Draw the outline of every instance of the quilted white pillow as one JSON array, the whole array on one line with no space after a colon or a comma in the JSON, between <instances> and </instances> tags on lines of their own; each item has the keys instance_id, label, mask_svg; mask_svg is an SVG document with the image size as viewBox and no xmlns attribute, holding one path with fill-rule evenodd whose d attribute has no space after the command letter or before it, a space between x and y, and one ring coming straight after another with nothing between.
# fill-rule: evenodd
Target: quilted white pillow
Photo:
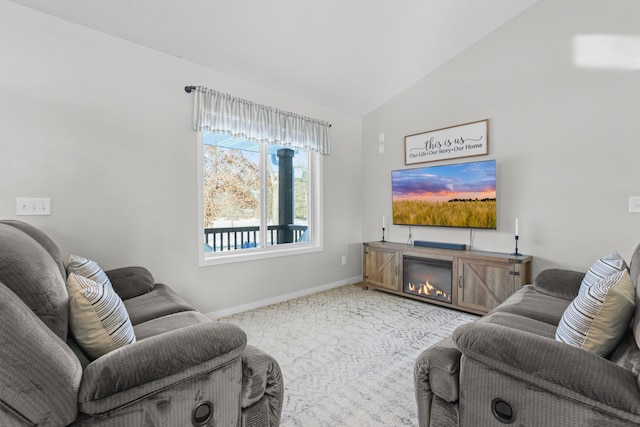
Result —
<instances>
[{"instance_id":1,"label":"quilted white pillow","mask_svg":"<svg viewBox=\"0 0 640 427\"><path fill-rule=\"evenodd\" d=\"M562 317L556 332L556 340L604 356L608 355L615 347L622 338L629 326L635 307L635 288L627 270L623 270L593 284L589 287L581 288L577 296L567 308Z\"/></svg>"},{"instance_id":2,"label":"quilted white pillow","mask_svg":"<svg viewBox=\"0 0 640 427\"><path fill-rule=\"evenodd\" d=\"M616 273L629 268L626 263L615 250L609 254L595 261L586 274L581 284L580 290L587 288L601 280L606 278L615 273Z\"/></svg>"},{"instance_id":3,"label":"quilted white pillow","mask_svg":"<svg viewBox=\"0 0 640 427\"><path fill-rule=\"evenodd\" d=\"M75 273L76 274L87 278L104 285L112 287L112 285L106 274L96 262L77 255L70 255L66 266L67 274Z\"/></svg>"},{"instance_id":4,"label":"quilted white pillow","mask_svg":"<svg viewBox=\"0 0 640 427\"><path fill-rule=\"evenodd\" d=\"M123 346L135 342L135 334L129 316L123 303L112 287L103 285L85 277L71 273L67 280L67 288L70 299L70 329L76 341L89 356L94 359Z\"/></svg>"}]
</instances>

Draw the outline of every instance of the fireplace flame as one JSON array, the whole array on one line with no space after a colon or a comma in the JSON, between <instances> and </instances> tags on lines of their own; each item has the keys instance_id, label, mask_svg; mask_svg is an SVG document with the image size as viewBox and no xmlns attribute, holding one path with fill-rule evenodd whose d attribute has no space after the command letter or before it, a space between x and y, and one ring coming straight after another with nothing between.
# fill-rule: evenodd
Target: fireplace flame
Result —
<instances>
[{"instance_id":1,"label":"fireplace flame","mask_svg":"<svg viewBox=\"0 0 640 427\"><path fill-rule=\"evenodd\" d=\"M430 284L428 280L423 284L417 286L409 282L408 287L409 291L418 295L433 296L439 297L444 299L447 301L451 301L451 296L445 292L441 290L435 286Z\"/></svg>"}]
</instances>

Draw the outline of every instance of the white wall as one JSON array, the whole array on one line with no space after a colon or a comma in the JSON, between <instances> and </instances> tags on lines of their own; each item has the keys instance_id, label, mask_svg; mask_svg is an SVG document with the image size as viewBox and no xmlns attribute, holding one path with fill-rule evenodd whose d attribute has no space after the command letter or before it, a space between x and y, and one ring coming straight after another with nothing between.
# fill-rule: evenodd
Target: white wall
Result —
<instances>
[{"instance_id":1,"label":"white wall","mask_svg":"<svg viewBox=\"0 0 640 427\"><path fill-rule=\"evenodd\" d=\"M129 265L143 265L150 269L158 281L170 284L181 296L204 312L213 312L291 294L303 293L315 288L357 281L361 273L362 214L361 119L276 91L16 5L5 0L0 0L0 201L0 219L23 219L43 229L56 241L65 255L76 253L96 260L106 269ZM197 251L196 134L191 130L192 96L184 93L184 85L201 85L332 123L333 153L324 159L324 252L219 266L198 267ZM52 197L52 215L48 217L15 217L15 197ZM347 255L347 266L341 266L341 255Z\"/></svg>"},{"instance_id":2,"label":"white wall","mask_svg":"<svg viewBox=\"0 0 640 427\"><path fill-rule=\"evenodd\" d=\"M597 34L635 36L630 55L640 64L640 2L633 0L602 1L598 0L543 0L398 96L365 117L363 123L364 211L364 240L379 240L382 214L391 217L390 170L404 168L404 136L425 131L488 118L490 122L489 156L414 165L410 167L496 158L498 166L498 231L475 231L473 242L476 249L511 253L514 248L514 218L520 217L520 251L534 255L534 274L545 268L558 266L584 270L598 257L616 248L627 260L640 240L640 214L628 214L628 197L640 195L640 71L582 68L574 66L574 42L579 36ZM423 227L412 227L414 239L469 244L470 230ZM406 243L409 229L405 226L392 226L387 240ZM385 154L378 154L378 134L385 132Z\"/></svg>"}]
</instances>

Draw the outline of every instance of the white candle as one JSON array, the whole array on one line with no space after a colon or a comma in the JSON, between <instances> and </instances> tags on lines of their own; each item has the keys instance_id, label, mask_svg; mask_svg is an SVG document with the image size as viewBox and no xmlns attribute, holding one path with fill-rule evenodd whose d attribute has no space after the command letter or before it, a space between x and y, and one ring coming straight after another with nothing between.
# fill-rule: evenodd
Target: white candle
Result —
<instances>
[{"instance_id":1,"label":"white candle","mask_svg":"<svg viewBox=\"0 0 640 427\"><path fill-rule=\"evenodd\" d=\"M385 228L385 216L382 216L382 228Z\"/></svg>"},{"instance_id":2,"label":"white candle","mask_svg":"<svg viewBox=\"0 0 640 427\"><path fill-rule=\"evenodd\" d=\"M515 236L519 236L518 223L518 218L516 218L515 221Z\"/></svg>"}]
</instances>

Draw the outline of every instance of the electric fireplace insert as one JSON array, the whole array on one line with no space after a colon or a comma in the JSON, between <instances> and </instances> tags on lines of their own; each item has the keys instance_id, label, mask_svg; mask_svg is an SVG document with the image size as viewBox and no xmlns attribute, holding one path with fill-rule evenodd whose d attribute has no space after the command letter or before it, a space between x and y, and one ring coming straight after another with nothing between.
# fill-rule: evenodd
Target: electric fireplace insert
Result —
<instances>
[{"instance_id":1,"label":"electric fireplace insert","mask_svg":"<svg viewBox=\"0 0 640 427\"><path fill-rule=\"evenodd\" d=\"M403 292L409 294L428 299L436 300L448 303L452 303L452 261L429 258L416 257L405 255L403 257Z\"/></svg>"}]
</instances>

